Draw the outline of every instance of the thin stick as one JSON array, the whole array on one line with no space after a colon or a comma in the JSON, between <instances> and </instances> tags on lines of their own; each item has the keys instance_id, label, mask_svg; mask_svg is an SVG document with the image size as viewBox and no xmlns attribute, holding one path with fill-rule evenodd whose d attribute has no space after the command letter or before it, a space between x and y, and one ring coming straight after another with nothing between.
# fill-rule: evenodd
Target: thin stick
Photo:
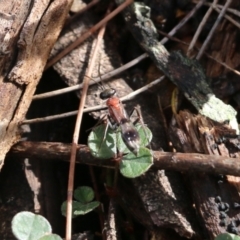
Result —
<instances>
[{"instance_id":1,"label":"thin stick","mask_svg":"<svg viewBox=\"0 0 240 240\"><path fill-rule=\"evenodd\" d=\"M207 57L223 66L237 75L240 75L240 72L233 68L221 61L220 61L217 59L213 57L205 52L204 53ZM170 40L175 41L184 45L190 46L188 45L190 44L177 38L171 36L161 31L159 31L161 34L169 38ZM198 50L199 50L199 48L195 46L195 49Z\"/></svg>"},{"instance_id":2,"label":"thin stick","mask_svg":"<svg viewBox=\"0 0 240 240\"><path fill-rule=\"evenodd\" d=\"M70 112L65 113L39 118L31 119L23 121L22 124L28 124L37 123L54 120L57 119L68 117L76 115L78 111L72 111ZM164 76L162 76L154 81L139 89L119 99L122 101L127 101L132 99L139 94L149 89L154 86L160 82L164 79ZM89 107L84 109L83 112L89 112L101 110L108 108L106 106L98 105L99 106Z\"/></svg>"},{"instance_id":3,"label":"thin stick","mask_svg":"<svg viewBox=\"0 0 240 240\"><path fill-rule=\"evenodd\" d=\"M82 120L83 110L85 104L88 87L89 82L90 78L85 76L84 80L82 93L76 122L73 137L71 152L70 160L69 175L68 189L67 200L67 204L66 225L66 240L71 240L72 216L72 201L74 180L75 164L76 159L77 147L78 142L81 123ZM100 43L103 37L105 30L105 25L103 25L99 32L98 36L95 42L95 46L93 51L93 55L86 75L91 76L96 59L99 48Z\"/></svg>"},{"instance_id":4,"label":"thin stick","mask_svg":"<svg viewBox=\"0 0 240 240\"><path fill-rule=\"evenodd\" d=\"M53 65L62 58L78 46L100 28L120 12L126 7L134 1L132 0L126 0L124 3L119 6L113 11L103 19L87 31L82 35L75 41L68 46L61 52L48 61L46 65L45 70L52 66Z\"/></svg>"},{"instance_id":5,"label":"thin stick","mask_svg":"<svg viewBox=\"0 0 240 240\"><path fill-rule=\"evenodd\" d=\"M170 145L171 142L169 136L168 128L166 118L163 111L161 101L161 99L159 95L157 97L159 110L160 114L160 124L162 124L164 129L165 135L167 139L169 148L172 152L173 148L172 145Z\"/></svg>"},{"instance_id":6,"label":"thin stick","mask_svg":"<svg viewBox=\"0 0 240 240\"><path fill-rule=\"evenodd\" d=\"M225 14L224 16L227 20L240 29L240 24L231 17L229 15ZM215 10L219 13L222 11L218 8L214 8L214 10Z\"/></svg>"},{"instance_id":7,"label":"thin stick","mask_svg":"<svg viewBox=\"0 0 240 240\"><path fill-rule=\"evenodd\" d=\"M196 153L176 153L157 151L153 151L154 167L158 169L166 169L176 171L189 173L191 171L192 173L197 172L228 175L240 176L240 159L222 156L202 154ZM29 157L32 159L36 159L41 158L41 160L53 161L58 159L64 161L69 161L69 154L71 150L71 146L70 144L46 142L28 142L22 141L13 146L10 152L11 156L19 156L24 158ZM100 160L92 156L90 152L88 147L84 145L78 145L77 162L83 164L114 169L115 167L115 162L111 160Z\"/></svg>"},{"instance_id":8,"label":"thin stick","mask_svg":"<svg viewBox=\"0 0 240 240\"><path fill-rule=\"evenodd\" d=\"M168 34L171 36L175 35L178 30L190 19L203 4L206 0L202 0L200 1L199 1L193 9L181 20L181 22L176 25ZM162 45L163 44L165 44L168 40L168 38L166 37L161 40Z\"/></svg>"},{"instance_id":9,"label":"thin stick","mask_svg":"<svg viewBox=\"0 0 240 240\"><path fill-rule=\"evenodd\" d=\"M225 3L224 7L221 12L218 16L218 17L213 26L209 34L203 44L196 58L198 60L200 59L206 48L214 33L217 27L224 15L226 11L226 10L232 1L233 0L227 0L226 5Z\"/></svg>"},{"instance_id":10,"label":"thin stick","mask_svg":"<svg viewBox=\"0 0 240 240\"><path fill-rule=\"evenodd\" d=\"M187 54L188 57L192 51L201 32L209 17L213 10L214 6L216 6L216 5L218 1L219 0L214 0L214 1L209 8L207 12L203 18L201 22L198 27L197 31L195 32L194 37L193 37L188 49Z\"/></svg>"},{"instance_id":11,"label":"thin stick","mask_svg":"<svg viewBox=\"0 0 240 240\"><path fill-rule=\"evenodd\" d=\"M239 17L240 17L240 11L237 10L232 8L228 8L226 11L231 13ZM216 4L216 7L222 9L224 6L220 4ZM205 2L207 3L205 3L203 4L209 6L213 4L209 2ZM200 1L193 0L191 1L196 4Z\"/></svg>"},{"instance_id":12,"label":"thin stick","mask_svg":"<svg viewBox=\"0 0 240 240\"><path fill-rule=\"evenodd\" d=\"M101 79L104 80L110 79L112 77L123 72L133 66L137 64L144 59L148 57L147 53L143 54L133 60L122 66L117 69L114 70L101 76L101 78L99 77L98 78L94 78L94 81L92 81L88 84L91 85L95 84L102 81L101 80ZM38 95L33 96L33 100L37 100L55 96L59 95L73 91L77 90L82 88L83 84L82 83L73 86L64 88L65 89L56 90L49 92L41 94L36 94Z\"/></svg>"}]
</instances>

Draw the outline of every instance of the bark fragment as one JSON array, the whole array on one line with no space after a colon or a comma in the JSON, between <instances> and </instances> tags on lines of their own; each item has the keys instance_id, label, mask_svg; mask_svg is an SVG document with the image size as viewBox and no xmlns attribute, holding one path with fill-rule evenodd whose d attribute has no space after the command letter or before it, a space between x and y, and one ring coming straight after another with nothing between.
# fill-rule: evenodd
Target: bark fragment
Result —
<instances>
[{"instance_id":1,"label":"bark fragment","mask_svg":"<svg viewBox=\"0 0 240 240\"><path fill-rule=\"evenodd\" d=\"M39 80L41 76L50 51L58 36L62 27L72 0L61 0L59 1L34 1L31 5L31 1L2 1L0 5L2 10L4 8L4 13L0 14L0 38L2 43L0 48L2 56L0 59L0 97L1 101L0 108L0 169L2 167L6 154L14 143L18 141L20 137L18 127L20 123L24 118Z\"/></svg>"}]
</instances>

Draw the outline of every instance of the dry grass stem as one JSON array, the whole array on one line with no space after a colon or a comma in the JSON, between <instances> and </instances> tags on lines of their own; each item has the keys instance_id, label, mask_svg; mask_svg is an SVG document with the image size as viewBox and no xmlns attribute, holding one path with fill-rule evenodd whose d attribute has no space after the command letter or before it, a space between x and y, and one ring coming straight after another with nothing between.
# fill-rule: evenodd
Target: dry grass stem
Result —
<instances>
[{"instance_id":1,"label":"dry grass stem","mask_svg":"<svg viewBox=\"0 0 240 240\"><path fill-rule=\"evenodd\" d=\"M218 17L213 26L209 34L205 40L196 58L198 60L200 59L204 52L212 37L220 22L224 15L226 11L226 10L232 1L233 0L227 0L226 5L225 3L224 7L221 12L218 16Z\"/></svg>"},{"instance_id":2,"label":"dry grass stem","mask_svg":"<svg viewBox=\"0 0 240 240\"><path fill-rule=\"evenodd\" d=\"M215 5L217 4L218 0L214 0L214 1L210 6L207 12L203 18L201 22L198 27L197 31L195 33L193 38L192 39L188 49L187 56L189 56L193 49L202 30L207 21L210 16L210 15L212 12Z\"/></svg>"},{"instance_id":3,"label":"dry grass stem","mask_svg":"<svg viewBox=\"0 0 240 240\"><path fill-rule=\"evenodd\" d=\"M66 226L66 240L71 240L72 218L72 202L74 183L74 177L75 167L77 148L78 141L83 112L84 104L85 106L86 97L90 78L85 76L83 84L83 88L81 96L77 118L75 125L75 129L74 131L72 144L70 160L69 175L68 187L67 202ZM94 65L96 61L98 50L99 52L100 43L102 40L105 30L105 25L103 25L99 32L97 39L93 42L95 42L92 58L91 58L89 66L87 70L87 76L91 76L93 69Z\"/></svg>"},{"instance_id":4,"label":"dry grass stem","mask_svg":"<svg viewBox=\"0 0 240 240\"><path fill-rule=\"evenodd\" d=\"M179 29L183 27L190 18L193 17L197 10L202 6L205 1L206 0L201 0L203 1L199 1L197 5L180 21L168 34L171 36L175 35ZM163 44L165 44L168 40L168 38L166 37L161 40L162 45Z\"/></svg>"},{"instance_id":5,"label":"dry grass stem","mask_svg":"<svg viewBox=\"0 0 240 240\"><path fill-rule=\"evenodd\" d=\"M238 17L240 17L240 11L237 10L232 8L228 8L227 11L228 12L233 14L237 16ZM222 9L224 6L220 4L216 4L216 8ZM213 4L209 2L205 2L204 5L209 6L210 6ZM193 0L191 1L196 4L200 1Z\"/></svg>"},{"instance_id":6,"label":"dry grass stem","mask_svg":"<svg viewBox=\"0 0 240 240\"><path fill-rule=\"evenodd\" d=\"M95 80L90 82L89 81L89 85L92 85L102 81L107 80L114 76L123 72L126 70L142 61L144 59L148 57L149 56L145 53L143 54L124 65L116 69L97 78L92 78ZM56 90L41 94L38 94L33 97L33 100L37 100L55 96L63 94L70 92L75 91L82 88L83 84L82 83L74 86L63 88L65 89Z\"/></svg>"},{"instance_id":7,"label":"dry grass stem","mask_svg":"<svg viewBox=\"0 0 240 240\"><path fill-rule=\"evenodd\" d=\"M49 121L62 118L69 117L77 114L78 111L71 111L71 112L60 114L58 114L46 117L31 119L23 121L22 124L30 124L42 122ZM164 79L164 76L163 76L159 78L141 88L119 99L122 101L127 101L132 99L139 94L142 93L147 90L154 86L160 82ZM98 105L99 106L89 107L84 109L83 112L91 112L100 110L108 108L106 106Z\"/></svg>"}]
</instances>

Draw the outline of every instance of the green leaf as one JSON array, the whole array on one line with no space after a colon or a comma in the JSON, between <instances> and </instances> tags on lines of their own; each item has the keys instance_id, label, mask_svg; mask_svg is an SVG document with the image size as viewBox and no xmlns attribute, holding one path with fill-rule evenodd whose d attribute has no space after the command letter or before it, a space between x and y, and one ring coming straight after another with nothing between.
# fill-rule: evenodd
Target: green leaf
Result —
<instances>
[{"instance_id":1,"label":"green leaf","mask_svg":"<svg viewBox=\"0 0 240 240\"><path fill-rule=\"evenodd\" d=\"M234 234L230 233L223 233L219 235L214 239L217 240L240 240L240 237Z\"/></svg>"},{"instance_id":2,"label":"green leaf","mask_svg":"<svg viewBox=\"0 0 240 240\"><path fill-rule=\"evenodd\" d=\"M67 207L67 203L68 202L64 201L61 206L61 211L62 215L66 217ZM80 203L76 201L73 201L72 204L72 218L76 217L73 215L73 212L75 211L74 207L76 203Z\"/></svg>"},{"instance_id":3,"label":"green leaf","mask_svg":"<svg viewBox=\"0 0 240 240\"><path fill-rule=\"evenodd\" d=\"M136 128L138 131L140 138L140 146L143 147L147 146L151 141L152 139L152 134L151 130L145 125L144 127L142 124L138 123L137 125L136 123Z\"/></svg>"},{"instance_id":4,"label":"green leaf","mask_svg":"<svg viewBox=\"0 0 240 240\"><path fill-rule=\"evenodd\" d=\"M76 201L73 201L72 206L72 218L74 218L78 216L79 215L84 215L91 211L97 207L98 207L100 203L98 201L94 201L89 203L84 204ZM62 215L66 216L66 212L67 206L66 201L62 203L61 209Z\"/></svg>"},{"instance_id":5,"label":"green leaf","mask_svg":"<svg viewBox=\"0 0 240 240\"><path fill-rule=\"evenodd\" d=\"M238 236L234 234L226 233L224 233L219 235L214 239L217 240L240 240L240 236Z\"/></svg>"},{"instance_id":6,"label":"green leaf","mask_svg":"<svg viewBox=\"0 0 240 240\"><path fill-rule=\"evenodd\" d=\"M130 178L134 178L139 176L146 172L151 166L153 163L153 157L151 152L149 149L141 147L139 151L138 156L136 156L132 153L130 153L126 155L124 155L121 162L120 163L120 171L123 176Z\"/></svg>"},{"instance_id":7,"label":"green leaf","mask_svg":"<svg viewBox=\"0 0 240 240\"><path fill-rule=\"evenodd\" d=\"M47 220L43 217L39 215L33 214L34 213L24 211L19 213L15 215L12 221L12 230L14 235L17 239L24 240L35 240L47 234L52 232L51 226Z\"/></svg>"},{"instance_id":8,"label":"green leaf","mask_svg":"<svg viewBox=\"0 0 240 240\"><path fill-rule=\"evenodd\" d=\"M107 159L112 158L116 156L116 133L110 128L107 129L106 136L104 140L104 135L106 130L106 126L105 124L101 124L93 129L89 135L88 140L88 146L90 150L92 155L97 158L103 159Z\"/></svg>"},{"instance_id":9,"label":"green leaf","mask_svg":"<svg viewBox=\"0 0 240 240\"><path fill-rule=\"evenodd\" d=\"M51 234L47 235L38 239L39 240L61 240L63 239L59 236L55 234Z\"/></svg>"},{"instance_id":10,"label":"green leaf","mask_svg":"<svg viewBox=\"0 0 240 240\"><path fill-rule=\"evenodd\" d=\"M106 125L102 124L93 129L88 138L88 145L92 155L95 157L102 159L106 159L113 158L118 155L117 154L117 148L120 153L126 154L131 152L127 147L122 139L121 133L120 129L116 130L109 128L108 127L107 132L106 131ZM147 126L143 126L142 124L138 123L135 127L137 130L139 134L140 138L140 147L144 147L146 146L151 142L152 138L152 134L150 130ZM104 136L105 132L106 132L106 136L104 140Z\"/></svg>"},{"instance_id":11,"label":"green leaf","mask_svg":"<svg viewBox=\"0 0 240 240\"><path fill-rule=\"evenodd\" d=\"M76 188L74 192L74 195L75 199L82 203L86 203L92 201L94 198L94 193L91 187L83 186Z\"/></svg>"},{"instance_id":12,"label":"green leaf","mask_svg":"<svg viewBox=\"0 0 240 240\"><path fill-rule=\"evenodd\" d=\"M97 201L95 201L85 204L83 204L79 203L74 206L74 210L75 209L73 212L74 216L83 215L84 215L90 212L99 206L101 204Z\"/></svg>"}]
</instances>

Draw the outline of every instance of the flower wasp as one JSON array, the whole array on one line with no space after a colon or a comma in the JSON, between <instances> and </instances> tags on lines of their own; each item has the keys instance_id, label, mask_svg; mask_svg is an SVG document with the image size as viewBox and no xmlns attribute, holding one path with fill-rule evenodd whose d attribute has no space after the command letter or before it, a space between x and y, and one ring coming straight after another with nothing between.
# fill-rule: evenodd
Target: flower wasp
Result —
<instances>
[{"instance_id":1,"label":"flower wasp","mask_svg":"<svg viewBox=\"0 0 240 240\"><path fill-rule=\"evenodd\" d=\"M116 95L116 90L113 88L109 88L104 90L100 93L100 97L102 100L106 100L106 104L108 108L108 119L115 130L119 126L121 130L121 135L124 142L128 149L136 155L137 155L138 152L140 147L140 139L139 134L133 123L131 121L121 101Z\"/></svg>"}]
</instances>

